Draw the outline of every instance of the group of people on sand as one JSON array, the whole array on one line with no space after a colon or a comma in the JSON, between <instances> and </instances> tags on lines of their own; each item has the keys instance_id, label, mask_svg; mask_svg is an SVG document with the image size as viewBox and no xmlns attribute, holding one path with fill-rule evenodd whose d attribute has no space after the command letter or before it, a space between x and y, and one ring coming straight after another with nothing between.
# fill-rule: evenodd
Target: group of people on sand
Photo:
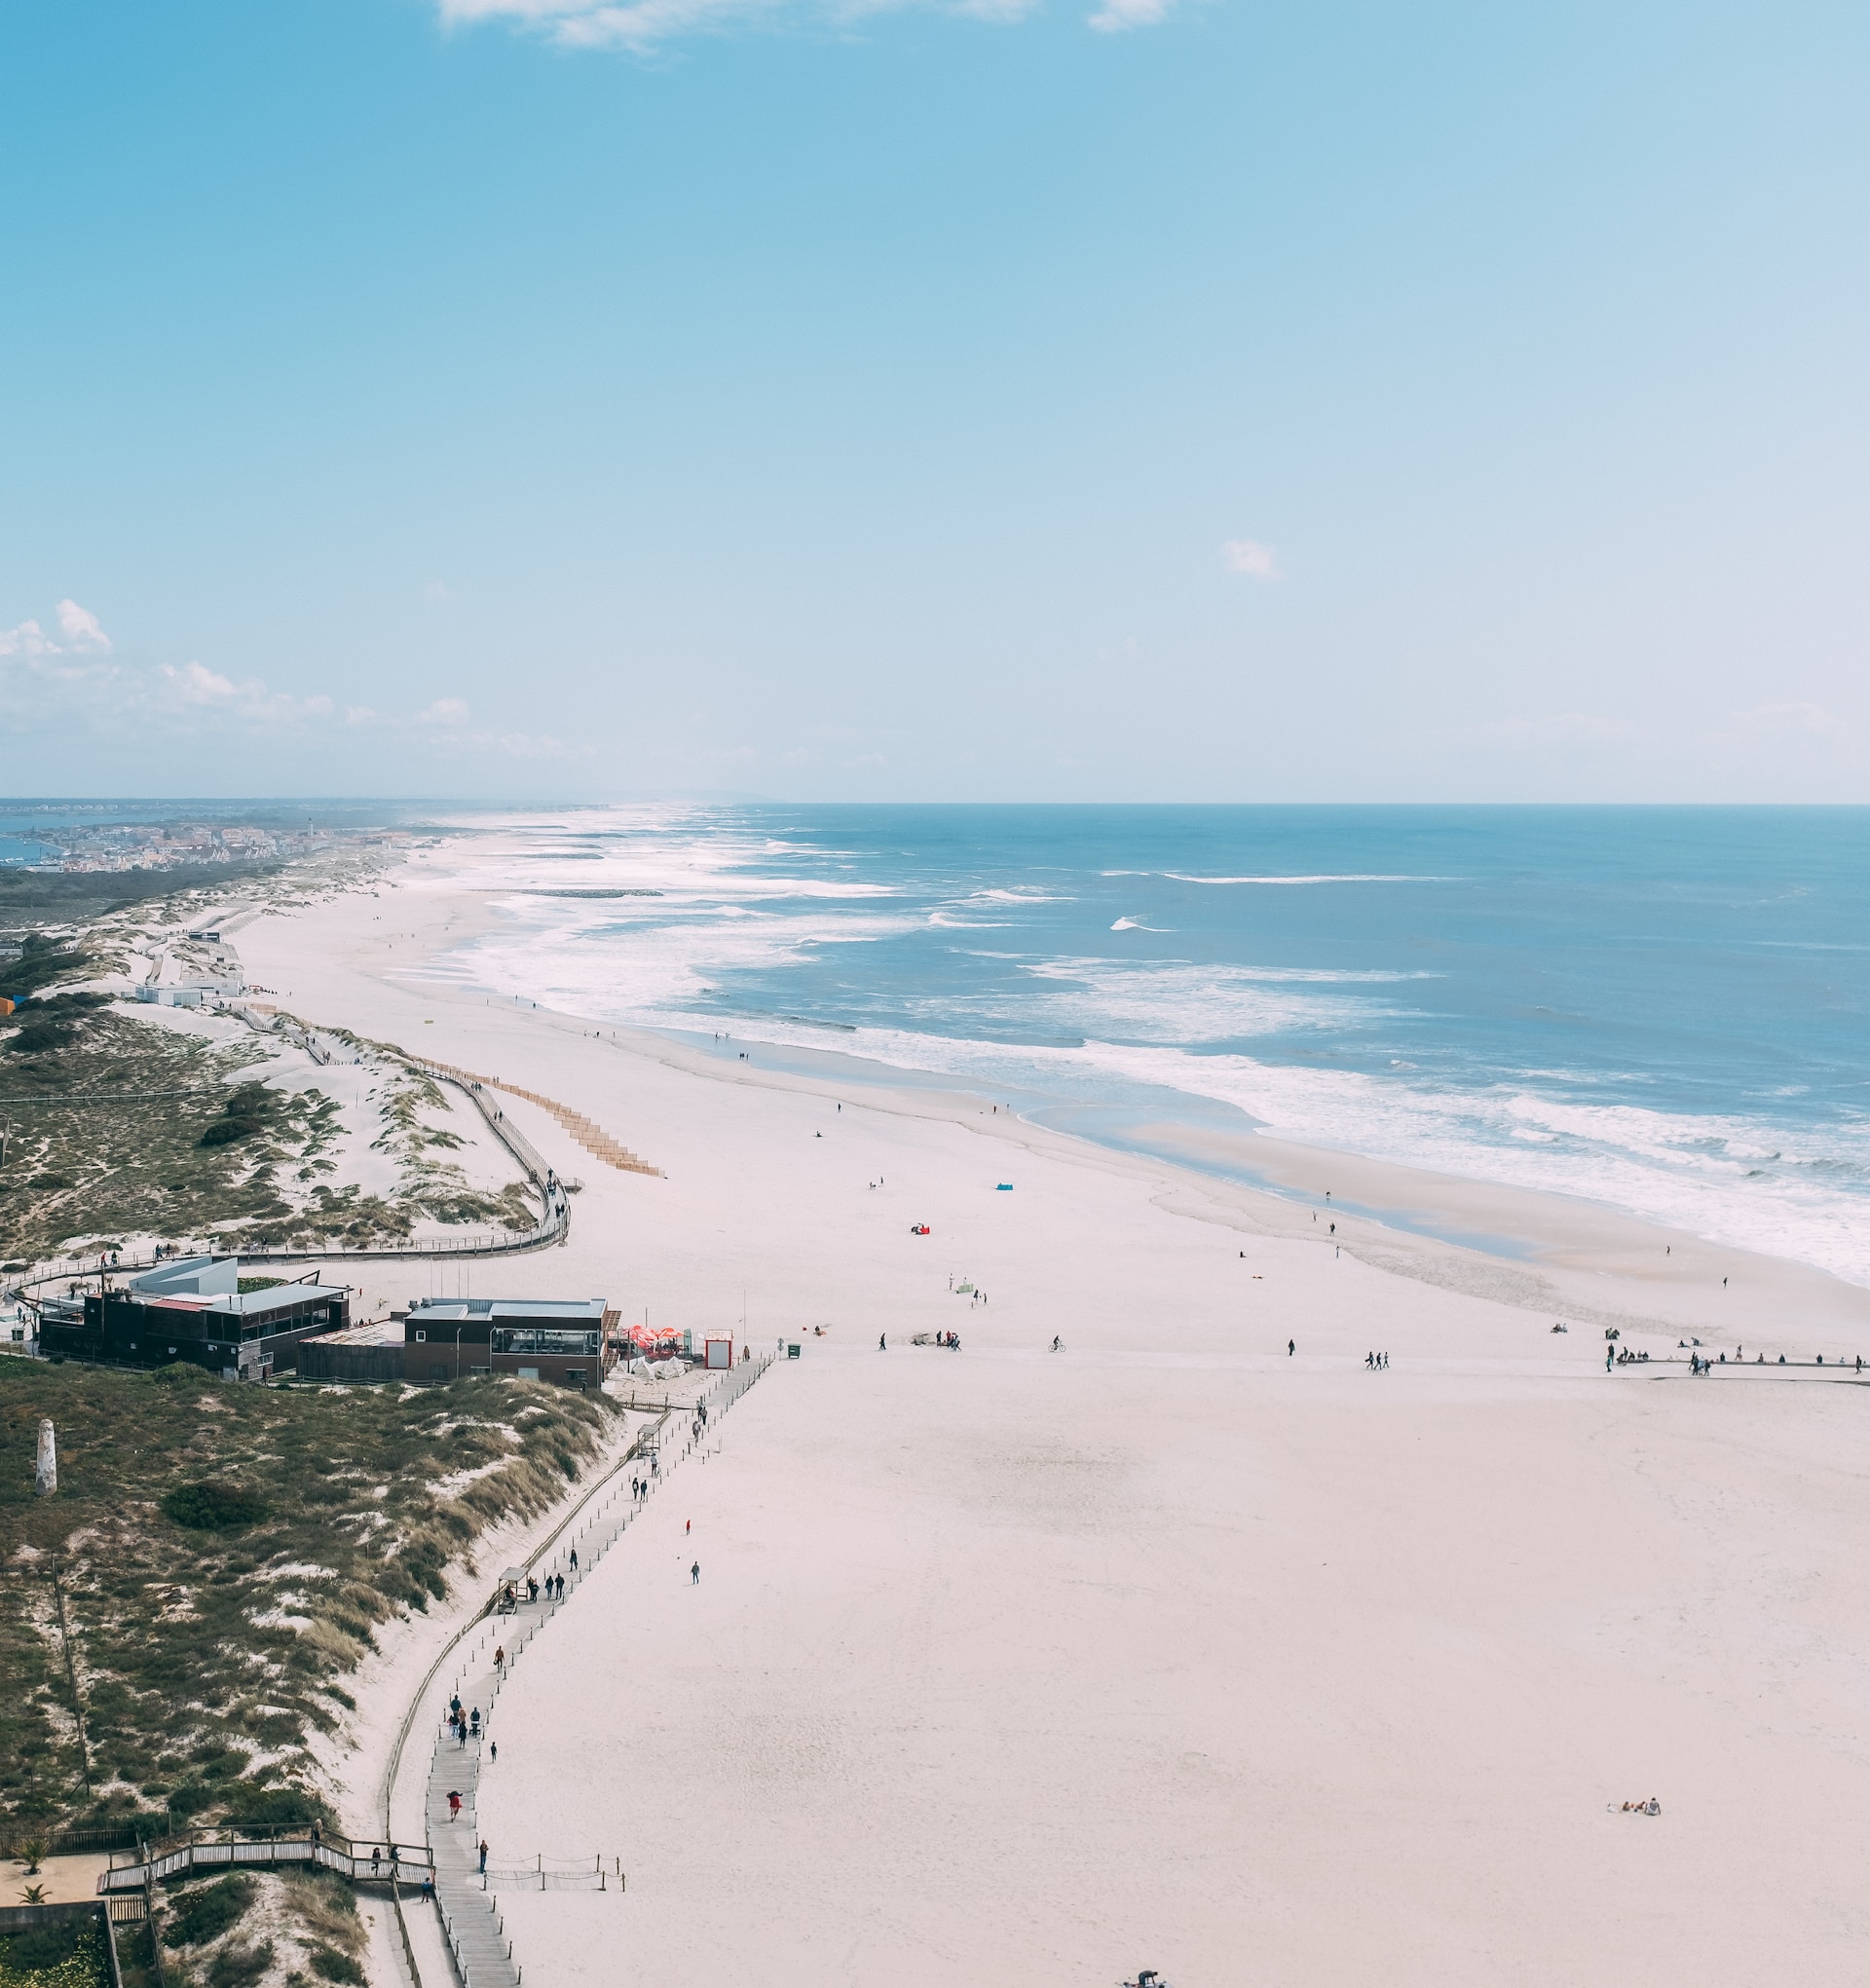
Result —
<instances>
[{"instance_id":1,"label":"group of people on sand","mask_svg":"<svg viewBox=\"0 0 1870 1988\"><path fill-rule=\"evenodd\" d=\"M1366 1353L1365 1365L1367 1369L1386 1369L1388 1365L1388 1356L1386 1352L1370 1352Z\"/></svg>"},{"instance_id":2,"label":"group of people on sand","mask_svg":"<svg viewBox=\"0 0 1870 1988\"><path fill-rule=\"evenodd\" d=\"M1646 1800L1626 1801L1621 1804L1620 1813L1644 1815L1652 1817L1660 1816L1661 1808L1659 1800L1653 1795Z\"/></svg>"}]
</instances>

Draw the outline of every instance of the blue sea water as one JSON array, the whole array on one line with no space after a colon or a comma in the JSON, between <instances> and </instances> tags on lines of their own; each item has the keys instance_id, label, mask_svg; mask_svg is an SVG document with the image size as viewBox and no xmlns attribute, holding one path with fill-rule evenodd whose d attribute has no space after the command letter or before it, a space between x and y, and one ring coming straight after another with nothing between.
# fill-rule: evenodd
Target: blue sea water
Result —
<instances>
[{"instance_id":1,"label":"blue sea water","mask_svg":"<svg viewBox=\"0 0 1870 1988\"><path fill-rule=\"evenodd\" d=\"M1225 1125L1451 1173L1569 1193L1870 1283L1870 809L1129 806L668 806L466 819L428 871L493 893L507 917L442 969L457 981L603 1020L843 1054L959 1080L1047 1121L1125 1143L1146 1122Z\"/></svg>"}]
</instances>

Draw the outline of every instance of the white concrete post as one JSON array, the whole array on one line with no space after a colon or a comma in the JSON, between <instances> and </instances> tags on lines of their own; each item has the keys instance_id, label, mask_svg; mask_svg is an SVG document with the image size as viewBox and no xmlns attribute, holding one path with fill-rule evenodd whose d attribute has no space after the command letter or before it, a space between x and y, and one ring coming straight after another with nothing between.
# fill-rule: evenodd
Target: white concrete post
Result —
<instances>
[{"instance_id":1,"label":"white concrete post","mask_svg":"<svg viewBox=\"0 0 1870 1988\"><path fill-rule=\"evenodd\" d=\"M57 1476L55 1427L51 1418L43 1418L39 1425L35 1481L35 1490L38 1495L50 1495L56 1492Z\"/></svg>"}]
</instances>

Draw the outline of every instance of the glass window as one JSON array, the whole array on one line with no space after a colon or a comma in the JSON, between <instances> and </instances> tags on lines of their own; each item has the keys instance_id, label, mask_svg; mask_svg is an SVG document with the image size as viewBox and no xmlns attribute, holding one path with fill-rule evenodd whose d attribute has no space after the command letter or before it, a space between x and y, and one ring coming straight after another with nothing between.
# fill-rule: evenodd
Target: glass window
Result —
<instances>
[{"instance_id":1,"label":"glass window","mask_svg":"<svg viewBox=\"0 0 1870 1988\"><path fill-rule=\"evenodd\" d=\"M598 1352L599 1331L594 1329L530 1328L495 1328L492 1332L492 1351L496 1353L528 1354L593 1355Z\"/></svg>"}]
</instances>

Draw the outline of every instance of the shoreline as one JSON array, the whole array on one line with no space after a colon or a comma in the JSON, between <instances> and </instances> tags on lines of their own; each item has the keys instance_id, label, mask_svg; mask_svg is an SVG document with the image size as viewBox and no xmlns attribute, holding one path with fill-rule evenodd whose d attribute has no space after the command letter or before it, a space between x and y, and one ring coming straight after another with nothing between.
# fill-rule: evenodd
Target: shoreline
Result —
<instances>
[{"instance_id":1,"label":"shoreline","mask_svg":"<svg viewBox=\"0 0 1870 1988\"><path fill-rule=\"evenodd\" d=\"M852 1103L899 1117L961 1125L1045 1152L1141 1171L1186 1210L1264 1235L1333 1243L1372 1266L1568 1322L1696 1335L1711 1343L1769 1339L1776 1350L1870 1351L1870 1292L1809 1263L1717 1243L1580 1197L1451 1176L1249 1132L1234 1135L1183 1124L1143 1124L1135 1143L1108 1141L1011 1111L964 1082L835 1050L747 1039L748 1062L675 1031L609 1023L471 987L442 964L463 941L499 923L483 890L434 890L410 876L419 856L369 886L256 919L243 936L257 971L308 1023L336 1023L493 1075L516 1077L581 1108L564 1074L548 1072L578 1042L580 1079L636 1059L710 1083ZM625 1121L604 1129L642 1151Z\"/></svg>"}]
</instances>

